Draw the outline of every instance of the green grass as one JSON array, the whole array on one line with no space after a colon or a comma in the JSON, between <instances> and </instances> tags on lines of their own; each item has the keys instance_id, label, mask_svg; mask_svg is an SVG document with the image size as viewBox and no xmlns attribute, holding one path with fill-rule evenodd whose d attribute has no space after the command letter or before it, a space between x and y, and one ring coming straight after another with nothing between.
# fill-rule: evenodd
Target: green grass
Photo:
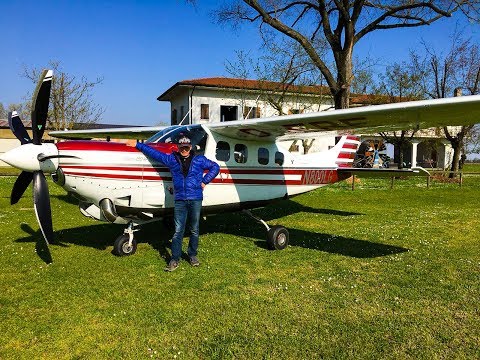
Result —
<instances>
[{"instance_id":1,"label":"green grass","mask_svg":"<svg viewBox=\"0 0 480 360\"><path fill-rule=\"evenodd\" d=\"M480 211L479 207L480 177L468 177L461 188L456 184L433 183L429 190L424 179L398 180L391 191L389 180L362 180L353 193L347 183L341 183L254 211L271 224L283 224L289 229L291 246L281 251L266 250L264 229L241 214L224 214L210 217L201 224L200 257L202 264L199 268L191 268L185 260L174 273L164 273L170 235L159 223L149 225L135 235L140 243L135 256L119 258L111 254L114 239L122 233L123 227L95 222L82 216L73 201L58 187L50 183L55 235L60 244L49 246L54 263L48 265L32 207L30 189L18 205L9 206L9 195L15 178L0 178L0 219L3 225L0 243L0 359L64 358L173 359L308 359L312 358L399 359L471 359L480 357L480 317L478 302L480 295Z\"/></svg>"},{"instance_id":2,"label":"green grass","mask_svg":"<svg viewBox=\"0 0 480 360\"><path fill-rule=\"evenodd\" d=\"M0 166L0 176L15 176L19 175L21 171L15 168L8 166Z\"/></svg>"}]
</instances>

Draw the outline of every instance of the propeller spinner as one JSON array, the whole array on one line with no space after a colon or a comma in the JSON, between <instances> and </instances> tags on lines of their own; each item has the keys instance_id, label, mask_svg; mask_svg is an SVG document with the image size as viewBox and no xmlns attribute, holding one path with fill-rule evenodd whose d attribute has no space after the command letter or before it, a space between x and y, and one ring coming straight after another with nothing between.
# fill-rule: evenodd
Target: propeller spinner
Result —
<instances>
[{"instance_id":1,"label":"propeller spinner","mask_svg":"<svg viewBox=\"0 0 480 360\"><path fill-rule=\"evenodd\" d=\"M47 244L53 242L53 230L48 186L43 172L53 173L58 167L58 151L55 145L41 143L47 119L52 80L53 70L44 70L41 75L32 99L33 106L31 114L33 139L31 139L23 123L17 113L13 112L8 114L9 127L13 133L22 145L2 155L1 160L13 166L22 170L13 187L11 195L11 203L12 205L18 202L31 182L33 181L33 199L36 216L43 236Z\"/></svg>"}]
</instances>

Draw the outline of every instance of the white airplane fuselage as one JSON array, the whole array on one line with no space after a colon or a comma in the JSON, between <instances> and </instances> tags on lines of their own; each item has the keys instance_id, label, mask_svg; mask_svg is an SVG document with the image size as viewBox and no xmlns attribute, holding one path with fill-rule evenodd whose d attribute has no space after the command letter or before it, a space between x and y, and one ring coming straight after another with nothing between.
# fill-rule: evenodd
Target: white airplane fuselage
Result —
<instances>
[{"instance_id":1,"label":"white airplane fuselage","mask_svg":"<svg viewBox=\"0 0 480 360\"><path fill-rule=\"evenodd\" d=\"M260 207L274 200L281 199L307 192L345 178L337 174L337 167L350 167L359 143L358 138L351 136L343 136L334 148L324 152L304 155L295 155L283 150L274 142L258 142L233 139L210 133L208 129L204 129L208 136L203 150L206 157L217 162L220 166L220 172L212 182L205 187L202 210L204 214ZM127 223L131 220L139 224L157 218L173 214L174 195L171 174L167 167L148 158L135 148L122 143L99 141L67 141L56 144L59 156L56 182L68 192L74 194L80 201L80 208L83 214L99 220L105 220L117 223ZM151 146L168 153L175 148L172 144L152 143ZM219 156L219 142L224 145ZM226 150L227 143L231 150Z\"/></svg>"}]
</instances>

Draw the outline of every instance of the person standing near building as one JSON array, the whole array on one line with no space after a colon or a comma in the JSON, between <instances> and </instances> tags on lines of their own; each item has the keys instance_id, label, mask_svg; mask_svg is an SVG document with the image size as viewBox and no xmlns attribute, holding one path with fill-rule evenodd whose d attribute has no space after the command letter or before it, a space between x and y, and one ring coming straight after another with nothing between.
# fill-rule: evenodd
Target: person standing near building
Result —
<instances>
[{"instance_id":1,"label":"person standing near building","mask_svg":"<svg viewBox=\"0 0 480 360\"><path fill-rule=\"evenodd\" d=\"M178 152L172 152L172 154L165 154L143 143L137 143L135 147L148 157L161 162L169 168L172 175L174 191L174 216L175 232L172 239L171 253L172 253L171 259L164 271L173 271L178 268L182 252L182 243L187 223L190 234L188 250L189 261L192 266L200 266L197 253L199 238L199 225L200 215L203 197L203 189L216 177L219 172L219 165L202 155L195 155L192 149L191 140L186 136L180 136L177 142Z\"/></svg>"}]
</instances>

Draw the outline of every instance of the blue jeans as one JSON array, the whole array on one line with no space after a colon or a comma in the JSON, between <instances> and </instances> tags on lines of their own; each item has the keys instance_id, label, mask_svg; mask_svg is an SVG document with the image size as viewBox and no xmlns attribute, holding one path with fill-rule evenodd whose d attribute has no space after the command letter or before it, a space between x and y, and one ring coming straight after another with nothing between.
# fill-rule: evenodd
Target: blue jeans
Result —
<instances>
[{"instance_id":1,"label":"blue jeans","mask_svg":"<svg viewBox=\"0 0 480 360\"><path fill-rule=\"evenodd\" d=\"M172 245L171 249L172 253L172 260L179 261L182 253L182 243L186 226L188 220L188 228L190 232L188 251L188 256L191 257L197 255L199 236L199 224L202 200L175 200L174 205L174 215L175 233L172 239Z\"/></svg>"}]
</instances>

